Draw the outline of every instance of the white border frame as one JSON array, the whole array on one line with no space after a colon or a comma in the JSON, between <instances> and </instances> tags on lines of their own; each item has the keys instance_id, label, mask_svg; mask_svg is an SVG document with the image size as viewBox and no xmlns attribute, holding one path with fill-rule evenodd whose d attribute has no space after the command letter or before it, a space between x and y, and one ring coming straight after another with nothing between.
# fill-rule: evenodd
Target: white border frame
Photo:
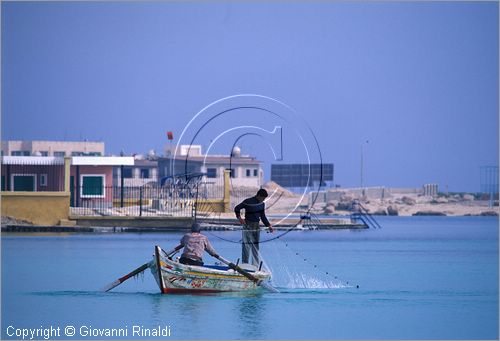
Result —
<instances>
[{"instance_id":1,"label":"white border frame","mask_svg":"<svg viewBox=\"0 0 500 341\"><path fill-rule=\"evenodd\" d=\"M106 174L81 174L80 177L80 198L105 198L106 196L106 192L105 194L106 188ZM98 176L103 178L102 193L104 194L100 195L84 195L83 192L83 178L86 177L90 177L90 176L94 177L98 177Z\"/></svg>"}]
</instances>

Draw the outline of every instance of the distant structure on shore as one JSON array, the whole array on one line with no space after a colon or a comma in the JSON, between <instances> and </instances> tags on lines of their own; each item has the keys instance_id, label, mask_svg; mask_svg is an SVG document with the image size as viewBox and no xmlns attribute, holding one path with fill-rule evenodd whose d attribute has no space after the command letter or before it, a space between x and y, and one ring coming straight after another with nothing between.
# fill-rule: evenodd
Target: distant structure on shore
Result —
<instances>
[{"instance_id":1,"label":"distant structure on shore","mask_svg":"<svg viewBox=\"0 0 500 341\"><path fill-rule=\"evenodd\" d=\"M10 140L8 141L2 141L1 156L53 156L57 157L74 156L105 156L105 142L89 141L53 141L31 140Z\"/></svg>"},{"instance_id":2,"label":"distant structure on shore","mask_svg":"<svg viewBox=\"0 0 500 341\"><path fill-rule=\"evenodd\" d=\"M158 175L160 179L174 175L189 173L204 173L207 181L211 181L222 180L226 169L230 171L231 185L237 187L249 187L260 188L263 184L263 171L261 162L254 157L247 155L243 155L240 148L236 146L230 155L225 155L203 154L201 145L180 145L174 160L173 156L161 157L158 158ZM173 155L167 150L167 155Z\"/></svg>"},{"instance_id":3,"label":"distant structure on shore","mask_svg":"<svg viewBox=\"0 0 500 341\"><path fill-rule=\"evenodd\" d=\"M487 195L489 202L489 206L492 207L493 205L493 201L496 200L498 201L499 187L499 179L498 166L482 166L480 169L480 189L483 194Z\"/></svg>"},{"instance_id":4,"label":"distant structure on shore","mask_svg":"<svg viewBox=\"0 0 500 341\"><path fill-rule=\"evenodd\" d=\"M434 197L438 195L438 185L436 184L424 184L423 187L423 195L426 196L430 196Z\"/></svg>"},{"instance_id":5,"label":"distant structure on shore","mask_svg":"<svg viewBox=\"0 0 500 341\"><path fill-rule=\"evenodd\" d=\"M299 163L295 164L271 164L271 181L273 181L281 186L293 191L301 192L307 187L310 189L317 189L320 184L322 188L329 188L333 186L334 174L334 167L333 163L317 164L302 164Z\"/></svg>"}]
</instances>

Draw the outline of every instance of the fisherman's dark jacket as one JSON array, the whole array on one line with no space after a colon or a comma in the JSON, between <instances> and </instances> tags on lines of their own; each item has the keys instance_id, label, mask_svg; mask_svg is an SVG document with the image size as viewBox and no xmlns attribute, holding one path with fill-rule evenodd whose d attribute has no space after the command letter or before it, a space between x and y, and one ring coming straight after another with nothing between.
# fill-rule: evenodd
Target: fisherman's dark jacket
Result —
<instances>
[{"instance_id":1,"label":"fisherman's dark jacket","mask_svg":"<svg viewBox=\"0 0 500 341\"><path fill-rule=\"evenodd\" d=\"M259 202L256 197L252 197L246 199L239 204L234 208L235 215L239 218L240 216L240 211L245 208L245 220L251 222L259 222L259 218L267 228L270 224L265 214L265 202Z\"/></svg>"}]
</instances>

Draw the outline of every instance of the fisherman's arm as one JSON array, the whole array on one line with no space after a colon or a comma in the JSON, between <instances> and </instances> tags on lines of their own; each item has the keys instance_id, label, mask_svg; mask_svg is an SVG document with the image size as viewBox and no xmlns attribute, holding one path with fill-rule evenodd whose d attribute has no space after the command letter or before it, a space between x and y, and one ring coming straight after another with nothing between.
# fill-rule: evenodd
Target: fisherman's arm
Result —
<instances>
[{"instance_id":1,"label":"fisherman's arm","mask_svg":"<svg viewBox=\"0 0 500 341\"><path fill-rule=\"evenodd\" d=\"M246 224L245 220L242 218L241 217L241 213L240 213L242 208L245 208L245 201L242 201L241 203L235 206L234 210L236 217L242 225Z\"/></svg>"},{"instance_id":2,"label":"fisherman's arm","mask_svg":"<svg viewBox=\"0 0 500 341\"><path fill-rule=\"evenodd\" d=\"M219 255L217 253L210 243L208 239L206 239L205 246L205 251L206 251L213 257L218 258Z\"/></svg>"},{"instance_id":3,"label":"fisherman's arm","mask_svg":"<svg viewBox=\"0 0 500 341\"><path fill-rule=\"evenodd\" d=\"M172 250L167 253L167 255L173 254L184 247L186 243L185 238L186 240L186 236L183 236L180 241L180 244L177 246Z\"/></svg>"},{"instance_id":4,"label":"fisherman's arm","mask_svg":"<svg viewBox=\"0 0 500 341\"><path fill-rule=\"evenodd\" d=\"M272 226L266 216L265 212L265 208L260 212L260 216L261 220L266 227L268 227L270 233L273 233L274 230Z\"/></svg>"},{"instance_id":5,"label":"fisherman's arm","mask_svg":"<svg viewBox=\"0 0 500 341\"><path fill-rule=\"evenodd\" d=\"M170 258L175 252L176 254L176 252L184 247L184 246L182 243L180 244L173 249L167 252L163 251L165 252L166 256Z\"/></svg>"}]
</instances>

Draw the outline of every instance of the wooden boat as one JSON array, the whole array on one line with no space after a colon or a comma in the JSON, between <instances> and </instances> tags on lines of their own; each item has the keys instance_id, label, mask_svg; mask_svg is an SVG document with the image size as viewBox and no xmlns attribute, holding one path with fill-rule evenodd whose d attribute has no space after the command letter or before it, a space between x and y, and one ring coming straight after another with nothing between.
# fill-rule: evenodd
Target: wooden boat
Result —
<instances>
[{"instance_id":1,"label":"wooden boat","mask_svg":"<svg viewBox=\"0 0 500 341\"><path fill-rule=\"evenodd\" d=\"M173 260L167 257L164 251L159 246L155 246L155 251L154 258L149 267L162 293L166 294L171 293L211 293L235 291L242 291L255 290L259 288L256 282L251 280L238 272L226 266L211 265L197 266L181 264L177 260ZM251 265L242 263L241 267L252 276L260 281L264 282L270 280L271 276L270 272L258 269Z\"/></svg>"}]
</instances>

